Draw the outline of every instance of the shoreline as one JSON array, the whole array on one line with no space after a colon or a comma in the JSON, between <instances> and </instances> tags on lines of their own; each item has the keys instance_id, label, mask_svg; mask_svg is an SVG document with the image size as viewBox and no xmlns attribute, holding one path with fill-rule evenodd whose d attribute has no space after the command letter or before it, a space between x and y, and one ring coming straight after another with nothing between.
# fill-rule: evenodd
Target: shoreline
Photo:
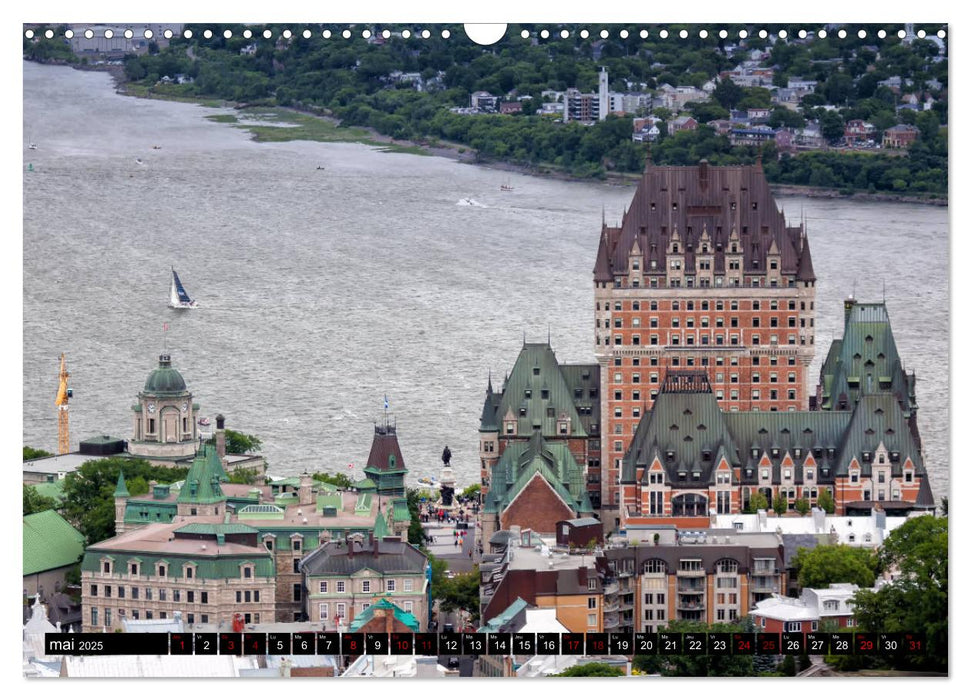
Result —
<instances>
[{"instance_id":1,"label":"shoreline","mask_svg":"<svg viewBox=\"0 0 971 700\"><path fill-rule=\"evenodd\" d=\"M527 165L483 159L473 149L458 144L444 143L437 139L416 141L389 137L368 126L354 126L367 132L371 141L391 146L421 149L427 155L446 158L463 163L501 171L568 182L597 182L616 187L628 187L637 184L641 176L635 173L610 172L602 179L577 177L555 169L549 165ZM949 196L860 191L848 193L836 188L822 188L805 185L769 184L772 195L828 199L840 199L865 202L890 202L945 207L949 206ZM155 94L138 94L126 88L129 83L125 78L123 68L119 66L96 66L63 64L81 70L108 72L114 80L116 93L135 98L188 102L212 107L216 101L226 108L238 110L256 106L213 98L185 98ZM341 126L340 120L319 109L276 106L272 108L293 112L325 121L337 127Z\"/></svg>"}]
</instances>

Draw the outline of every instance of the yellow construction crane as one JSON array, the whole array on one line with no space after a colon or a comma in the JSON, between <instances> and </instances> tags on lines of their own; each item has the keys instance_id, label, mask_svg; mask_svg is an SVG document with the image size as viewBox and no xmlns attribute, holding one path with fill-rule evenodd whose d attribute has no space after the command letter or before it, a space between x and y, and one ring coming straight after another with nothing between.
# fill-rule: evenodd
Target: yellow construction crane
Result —
<instances>
[{"instance_id":1,"label":"yellow construction crane","mask_svg":"<svg viewBox=\"0 0 971 700\"><path fill-rule=\"evenodd\" d=\"M73 393L69 387L67 382L70 375L66 369L65 356L62 352L60 360L59 387L55 403L58 408L58 454L64 454L70 452L68 400L72 397Z\"/></svg>"}]
</instances>

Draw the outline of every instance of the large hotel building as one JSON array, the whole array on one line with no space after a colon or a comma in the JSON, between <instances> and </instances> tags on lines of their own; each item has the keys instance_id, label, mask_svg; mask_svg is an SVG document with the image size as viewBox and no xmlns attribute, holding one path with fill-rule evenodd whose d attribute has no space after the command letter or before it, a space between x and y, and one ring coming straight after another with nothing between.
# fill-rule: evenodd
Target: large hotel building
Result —
<instances>
[{"instance_id":1,"label":"large hotel building","mask_svg":"<svg viewBox=\"0 0 971 700\"><path fill-rule=\"evenodd\" d=\"M815 353L815 276L804 226L790 227L774 201L760 163L753 166L711 167L704 161L693 167L663 167L648 165L630 205L617 228L603 224L594 273L595 301L595 354L600 367L600 401L602 453L600 502L605 526L612 527L620 520L619 482L624 458L642 416L650 410L668 371L705 371L711 391L723 411L805 411L808 407L807 373Z\"/></svg>"}]
</instances>

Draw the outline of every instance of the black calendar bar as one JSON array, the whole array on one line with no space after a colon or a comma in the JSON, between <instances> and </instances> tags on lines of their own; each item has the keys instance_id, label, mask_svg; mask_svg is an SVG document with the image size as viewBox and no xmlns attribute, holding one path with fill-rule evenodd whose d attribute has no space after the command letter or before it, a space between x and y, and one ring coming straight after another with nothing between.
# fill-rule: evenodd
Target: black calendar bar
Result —
<instances>
[{"instance_id":1,"label":"black calendar bar","mask_svg":"<svg viewBox=\"0 0 971 700\"><path fill-rule=\"evenodd\" d=\"M356 656L363 654L392 655L563 655L736 655L867 655L924 654L927 638L921 633L803 632L765 633L673 633L662 630L655 633L391 633L368 633L340 634L335 632L265 633L78 634L58 633L45 635L45 650L48 655L248 655L333 655Z\"/></svg>"}]
</instances>

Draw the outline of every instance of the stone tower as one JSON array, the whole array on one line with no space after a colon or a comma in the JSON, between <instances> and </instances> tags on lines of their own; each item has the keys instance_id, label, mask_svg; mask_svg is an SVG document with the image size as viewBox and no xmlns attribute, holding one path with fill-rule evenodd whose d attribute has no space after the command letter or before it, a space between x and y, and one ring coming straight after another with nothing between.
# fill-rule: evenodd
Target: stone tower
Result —
<instances>
[{"instance_id":1,"label":"stone tower","mask_svg":"<svg viewBox=\"0 0 971 700\"><path fill-rule=\"evenodd\" d=\"M130 496L124 477L123 472L119 471L116 489L114 493L115 513L115 528L116 534L122 534L125 530L125 514L127 505L127 501Z\"/></svg>"},{"instance_id":2,"label":"stone tower","mask_svg":"<svg viewBox=\"0 0 971 700\"><path fill-rule=\"evenodd\" d=\"M192 457L195 453L197 440L196 417L198 405L192 403L192 397L180 372L172 366L170 354L164 353L159 356L159 366L148 375L142 391L137 395L138 403L132 406L134 435L129 444L129 452L135 456L146 458L154 462L172 462Z\"/></svg>"}]
</instances>

